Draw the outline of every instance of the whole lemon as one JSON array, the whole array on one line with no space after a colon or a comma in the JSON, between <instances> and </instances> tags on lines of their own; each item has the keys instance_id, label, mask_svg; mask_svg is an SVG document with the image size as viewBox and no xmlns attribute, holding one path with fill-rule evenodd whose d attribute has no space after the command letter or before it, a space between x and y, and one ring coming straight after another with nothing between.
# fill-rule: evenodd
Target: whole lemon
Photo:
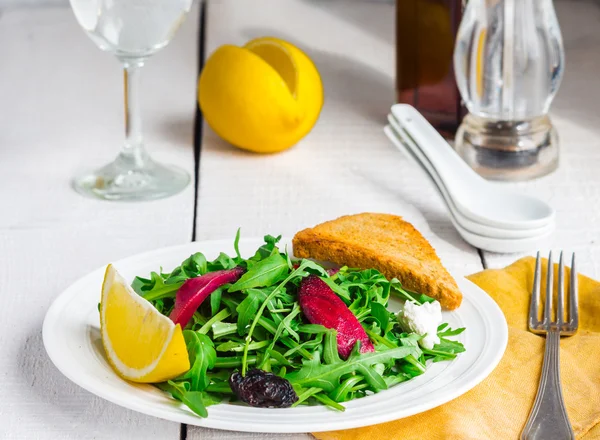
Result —
<instances>
[{"instance_id":1,"label":"whole lemon","mask_svg":"<svg viewBox=\"0 0 600 440\"><path fill-rule=\"evenodd\" d=\"M271 153L281 151L294 145L310 131L318 119L323 103L323 87L319 72L306 54L292 44L276 38L265 37L252 40L242 47L227 45L221 46L207 60L199 78L198 93L199 105L208 124L223 139L240 148L260 153Z\"/></svg>"}]
</instances>

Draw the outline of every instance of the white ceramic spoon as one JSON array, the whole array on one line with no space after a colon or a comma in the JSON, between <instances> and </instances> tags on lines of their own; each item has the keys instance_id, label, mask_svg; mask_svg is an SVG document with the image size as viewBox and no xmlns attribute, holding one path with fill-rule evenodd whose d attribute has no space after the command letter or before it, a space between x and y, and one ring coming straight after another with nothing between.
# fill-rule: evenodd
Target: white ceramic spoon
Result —
<instances>
[{"instance_id":1,"label":"white ceramic spoon","mask_svg":"<svg viewBox=\"0 0 600 440\"><path fill-rule=\"evenodd\" d=\"M473 221L504 229L536 229L544 226L553 221L556 212L548 204L536 198L503 188L484 179L468 166L419 112L410 105L397 104L392 107L392 114L404 131L412 138L413 142L429 160L451 196L458 211Z\"/></svg>"},{"instance_id":2,"label":"white ceramic spoon","mask_svg":"<svg viewBox=\"0 0 600 440\"><path fill-rule=\"evenodd\" d=\"M411 153L408 157L419 165L437 188L451 213L462 227L468 231L476 234L493 238L502 238L509 239L526 238L540 236L544 236L554 230L555 226L554 220L541 228L531 229L509 229L499 228L476 222L462 215L455 205L446 188L426 157L422 153L414 144L411 139L403 130L392 115L388 115L388 120L393 131L391 134L395 136L403 145L398 145L395 139L390 139L398 148L406 154L408 148Z\"/></svg>"},{"instance_id":3,"label":"white ceramic spoon","mask_svg":"<svg viewBox=\"0 0 600 440\"><path fill-rule=\"evenodd\" d=\"M550 236L551 232L543 235L526 238L514 239L509 239L495 238L483 236L473 233L465 229L459 224L452 211L449 208L450 218L453 225L465 241L475 247L486 251L501 253L525 252L540 248L547 238ZM393 129L389 125L384 128L384 131L390 140L408 157L418 165L424 173L428 173L424 167L420 165L419 161L413 154L396 136ZM442 190L434 184L443 197Z\"/></svg>"}]
</instances>

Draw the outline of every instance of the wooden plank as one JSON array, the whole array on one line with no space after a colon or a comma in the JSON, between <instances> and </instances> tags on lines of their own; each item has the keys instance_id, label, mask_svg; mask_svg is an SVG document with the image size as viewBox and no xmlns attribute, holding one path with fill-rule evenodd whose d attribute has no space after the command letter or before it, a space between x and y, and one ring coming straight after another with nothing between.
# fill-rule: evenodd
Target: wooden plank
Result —
<instances>
[{"instance_id":1,"label":"wooden plank","mask_svg":"<svg viewBox=\"0 0 600 440\"><path fill-rule=\"evenodd\" d=\"M187 440L310 440L315 438L309 434L287 434L265 433L251 433L227 431L195 427L188 425Z\"/></svg>"},{"instance_id":2,"label":"wooden plank","mask_svg":"<svg viewBox=\"0 0 600 440\"><path fill-rule=\"evenodd\" d=\"M197 239L233 237L238 226L242 227L242 235L247 237L281 233L290 236L300 229L345 214L367 211L397 213L414 223L432 243L447 266L456 274L462 275L481 270L481 260L476 250L462 241L451 225L442 202L423 176L391 145L382 132L387 111L394 100L394 6L388 2L326 2L290 0L241 2L234 0L213 0L208 3L206 37L207 55L223 44L241 44L254 37L269 35L280 37L297 44L314 60L322 75L325 89L325 105L318 124L305 140L286 152L265 156L247 153L233 148L218 138L209 127L204 126L196 229ZM187 440L278 438L301 439L312 438L307 434L283 436L279 435L233 433L188 426Z\"/></svg>"},{"instance_id":3,"label":"wooden plank","mask_svg":"<svg viewBox=\"0 0 600 440\"><path fill-rule=\"evenodd\" d=\"M122 75L118 63L111 55L101 52L85 35L68 8L16 9L5 11L0 18L0 115L0 198L3 206L0 217L0 292L3 301L0 311L0 385L3 391L3 403L0 409L0 439L117 439L179 439L180 425L130 411L99 399L68 381L50 362L42 345L41 328L44 314L55 297L79 277L104 264L138 252L189 241L192 236L194 191L192 185L176 197L149 203L110 203L83 198L69 188L69 178L84 166L98 166L116 156L123 137ZM192 141L196 78L197 11L193 11L171 45L149 61L143 75L143 112L147 142L157 159L177 164L192 173L194 166Z\"/></svg>"}]
</instances>

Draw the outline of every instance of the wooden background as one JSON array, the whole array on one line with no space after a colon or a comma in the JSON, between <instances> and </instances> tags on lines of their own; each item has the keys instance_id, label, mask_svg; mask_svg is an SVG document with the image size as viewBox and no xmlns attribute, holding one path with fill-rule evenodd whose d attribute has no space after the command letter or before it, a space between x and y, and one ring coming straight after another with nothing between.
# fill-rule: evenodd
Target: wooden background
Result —
<instances>
[{"instance_id":1,"label":"wooden background","mask_svg":"<svg viewBox=\"0 0 600 440\"><path fill-rule=\"evenodd\" d=\"M182 166L195 176L194 183L181 194L166 200L132 204L107 203L83 198L69 188L69 178L86 166L98 165L114 158L122 140L122 74L113 56L100 52L84 34L67 7L24 7L14 2L0 11L0 293L0 390L0 438L13 439L243 439L308 438L307 434L290 436L241 434L187 427L138 414L106 402L70 383L51 364L42 345L41 327L44 314L54 298L79 277L104 264L132 254L192 240L232 237L239 225L246 237L275 233L292 234L299 229L339 215L364 211L399 213L415 224L437 249L444 263L458 276L509 263L519 256L482 253L463 242L452 226L443 205L428 181L389 144L382 132L387 110L394 100L394 17L392 4L381 2L298 0L210 0L205 16L204 53L209 54L222 43L241 44L254 36L275 35L299 44L313 59L322 73L327 98L319 124L297 147L278 155L259 156L232 149L205 127L198 134L198 150L194 145L200 9L195 9L170 45L150 60L143 74L143 114L147 144L156 158ZM551 111L561 139L561 168L551 176L517 186L550 202L558 211L558 229L544 251L552 248L578 251L581 272L600 277L600 124L598 74L600 70L600 6L594 1L564 1L557 4L567 52L566 76Z\"/></svg>"}]
</instances>

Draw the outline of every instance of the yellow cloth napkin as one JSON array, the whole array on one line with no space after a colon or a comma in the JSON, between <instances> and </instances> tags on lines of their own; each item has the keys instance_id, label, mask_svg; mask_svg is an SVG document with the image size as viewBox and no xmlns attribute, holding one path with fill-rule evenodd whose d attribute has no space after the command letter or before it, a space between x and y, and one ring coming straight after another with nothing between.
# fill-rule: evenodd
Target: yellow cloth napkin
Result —
<instances>
[{"instance_id":1,"label":"yellow cloth napkin","mask_svg":"<svg viewBox=\"0 0 600 440\"><path fill-rule=\"evenodd\" d=\"M368 440L400 439L407 440L452 439L466 440L471 439L517 439L526 422L535 397L541 372L545 338L527 332L527 317L535 263L535 258L526 257L501 270L486 270L467 277L488 293L498 304L505 314L509 328L508 347L498 367L480 384L462 396L437 408L411 417L378 425L344 431L314 433L315 437L322 440ZM580 274L579 279L580 311L580 327L577 335L561 339L561 377L568 414L577 438L600 439L600 283Z\"/></svg>"}]
</instances>

